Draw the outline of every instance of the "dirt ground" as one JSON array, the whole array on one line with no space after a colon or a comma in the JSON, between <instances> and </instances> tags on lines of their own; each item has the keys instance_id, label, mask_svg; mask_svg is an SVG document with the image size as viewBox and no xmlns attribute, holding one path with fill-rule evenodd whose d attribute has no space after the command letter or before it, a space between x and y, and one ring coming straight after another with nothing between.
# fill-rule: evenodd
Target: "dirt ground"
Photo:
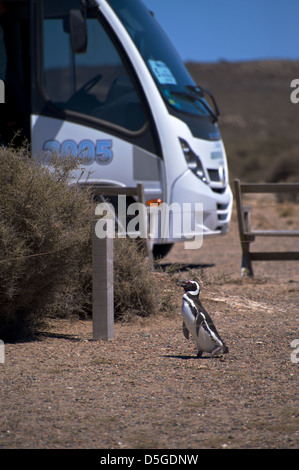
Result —
<instances>
[{"instance_id":1,"label":"dirt ground","mask_svg":"<svg viewBox=\"0 0 299 470\"><path fill-rule=\"evenodd\" d=\"M161 288L172 303L171 311L161 315L126 323L115 323L115 339L110 341L92 341L92 320L80 321L54 320L37 340L5 345L5 363L0 365L0 448L60 449L65 448L144 449L299 448L298 351L292 342L298 338L299 276L298 262L254 262L255 277L251 279L240 279L241 252L234 210L229 234L225 237L205 239L201 250L184 250L183 245L176 245L167 257L160 263L163 269L155 274L161 277ZM229 353L221 358L210 358L208 354L197 360L194 344L183 337L182 330L181 305L182 289L174 282L177 276L191 278L200 274L202 282L202 302L211 315L221 335L229 347ZM291 203L278 204L272 199L251 197L250 202L256 214L256 227L267 228L273 225L299 229L299 206ZM254 249L283 249L287 246L299 250L299 239L261 239L254 244Z\"/></svg>"}]
</instances>

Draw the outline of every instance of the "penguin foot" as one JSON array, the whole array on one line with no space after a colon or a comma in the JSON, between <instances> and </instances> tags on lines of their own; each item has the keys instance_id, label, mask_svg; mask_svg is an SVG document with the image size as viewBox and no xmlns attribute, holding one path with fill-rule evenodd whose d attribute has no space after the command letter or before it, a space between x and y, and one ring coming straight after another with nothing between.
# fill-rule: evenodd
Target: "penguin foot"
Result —
<instances>
[{"instance_id":1,"label":"penguin foot","mask_svg":"<svg viewBox=\"0 0 299 470\"><path fill-rule=\"evenodd\" d=\"M196 357L199 358L203 357L202 356L202 351L200 350L199 349Z\"/></svg>"},{"instance_id":2,"label":"penguin foot","mask_svg":"<svg viewBox=\"0 0 299 470\"><path fill-rule=\"evenodd\" d=\"M211 357L216 357L214 356L222 355L223 353L223 348L220 346L216 346L218 347L215 347L213 351L211 353Z\"/></svg>"}]
</instances>

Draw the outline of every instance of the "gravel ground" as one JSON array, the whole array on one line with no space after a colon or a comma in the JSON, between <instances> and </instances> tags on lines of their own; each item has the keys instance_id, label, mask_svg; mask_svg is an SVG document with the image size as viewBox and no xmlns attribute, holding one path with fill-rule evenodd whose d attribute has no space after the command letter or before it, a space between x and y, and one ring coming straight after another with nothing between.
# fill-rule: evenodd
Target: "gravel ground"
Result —
<instances>
[{"instance_id":1,"label":"gravel ground","mask_svg":"<svg viewBox=\"0 0 299 470\"><path fill-rule=\"evenodd\" d=\"M115 325L115 339L110 341L92 341L92 320L52 320L47 328L36 340L5 345L5 363L0 365L0 448L60 449L64 448L145 449L264 448L299 448L298 352L290 344L298 338L299 273L297 262L254 263L255 275L254 279L240 279L241 252L234 211L229 235L205 240L201 250L184 250L182 245L176 245L161 265L156 275L161 277L161 288L172 301L171 311L161 315ZM191 278L200 274L202 281L202 302L210 313L221 335L231 351L221 358L210 358L208 354L197 360L195 345L182 336L181 304L182 290L174 281L177 276ZM290 203L276 205L275 201L266 201L267 211L258 198L250 201L256 209L258 227L273 223L298 228L298 206ZM269 250L279 242L264 239L256 243L257 248L264 244ZM298 249L298 240L294 239L288 242ZM285 247L287 242L281 238L278 246ZM181 263L189 269L181 267L179 275L177 263Z\"/></svg>"}]
</instances>

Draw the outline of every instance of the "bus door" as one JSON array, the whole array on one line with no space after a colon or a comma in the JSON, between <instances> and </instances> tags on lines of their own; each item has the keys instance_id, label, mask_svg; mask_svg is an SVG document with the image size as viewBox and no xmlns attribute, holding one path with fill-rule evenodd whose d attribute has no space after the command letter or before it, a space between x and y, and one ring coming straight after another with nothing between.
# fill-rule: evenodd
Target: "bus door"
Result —
<instances>
[{"instance_id":1,"label":"bus door","mask_svg":"<svg viewBox=\"0 0 299 470\"><path fill-rule=\"evenodd\" d=\"M13 143L16 145L22 145L25 140L30 141L30 68L31 64L30 55L30 13L29 2L11 1L0 1L0 78L4 84L4 90L5 102L0 105L0 145L8 145Z\"/></svg>"}]
</instances>

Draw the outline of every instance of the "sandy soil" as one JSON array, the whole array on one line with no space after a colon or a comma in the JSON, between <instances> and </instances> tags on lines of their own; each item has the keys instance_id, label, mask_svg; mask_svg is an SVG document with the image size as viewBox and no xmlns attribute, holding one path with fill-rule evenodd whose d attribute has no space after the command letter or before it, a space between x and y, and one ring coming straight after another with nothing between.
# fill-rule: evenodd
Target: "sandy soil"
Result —
<instances>
[{"instance_id":1,"label":"sandy soil","mask_svg":"<svg viewBox=\"0 0 299 470\"><path fill-rule=\"evenodd\" d=\"M177 245L161 263L163 271L159 270L156 275L161 277L161 288L172 303L171 311L166 314L115 325L115 339L110 341L92 341L92 320L80 321L54 320L38 339L23 343L5 344L5 363L0 365L0 448L82 448L132 449L271 448L299 448L298 354L291 343L298 338L299 275L298 262L259 262L254 264L255 277L251 279L240 279L241 253L235 211L229 233L226 237L206 239L201 250L184 250L182 245ZM197 360L194 344L183 337L180 311L182 291L175 281L177 276L188 278L200 275L202 282L202 302L210 313L221 335L231 351L222 358L211 358L207 355ZM273 224L292 228L299 227L299 206L290 203L278 204L272 199L259 199L251 197L251 203L256 212L256 226L268 228ZM262 239L255 243L255 248L284 249L289 243L291 248L299 250L299 239L287 240ZM179 273L177 263L181 263Z\"/></svg>"}]
</instances>

